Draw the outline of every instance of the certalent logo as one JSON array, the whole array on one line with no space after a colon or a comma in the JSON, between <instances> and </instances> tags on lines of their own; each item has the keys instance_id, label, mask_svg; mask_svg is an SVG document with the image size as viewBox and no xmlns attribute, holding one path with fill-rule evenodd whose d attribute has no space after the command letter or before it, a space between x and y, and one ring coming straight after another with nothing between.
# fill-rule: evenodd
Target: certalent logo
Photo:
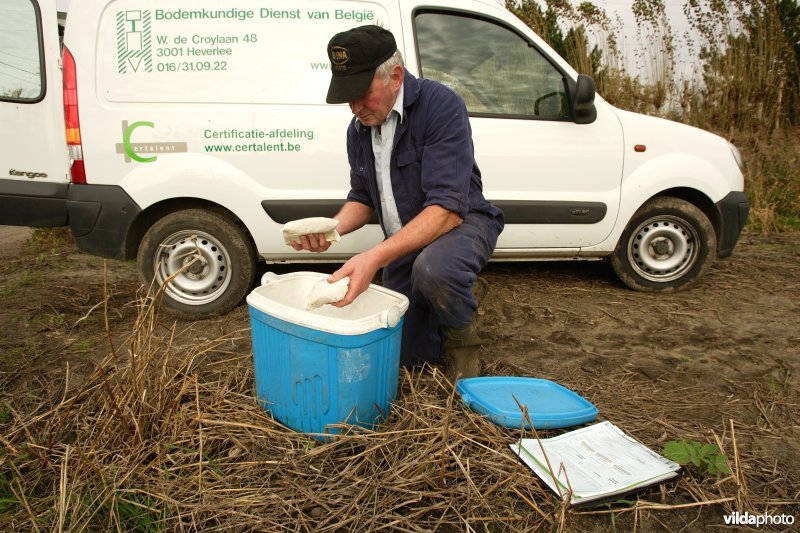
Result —
<instances>
[{"instance_id":1,"label":"certalent logo","mask_svg":"<svg viewBox=\"0 0 800 533\"><path fill-rule=\"evenodd\" d=\"M135 122L129 125L128 121L122 121L122 143L115 144L116 153L124 154L126 162L136 161L143 163L148 163L156 161L158 154L187 152L187 142L164 142L132 143L131 138L135 130L142 127L151 128L155 128L154 122L142 121ZM146 154L156 154L154 155L144 155Z\"/></svg>"},{"instance_id":2,"label":"certalent logo","mask_svg":"<svg viewBox=\"0 0 800 533\"><path fill-rule=\"evenodd\" d=\"M743 525L759 527L763 525L793 525L795 521L795 517L791 515L772 515L768 513L760 514L751 514L747 512L741 513L735 512L724 517L725 525Z\"/></svg>"}]
</instances>

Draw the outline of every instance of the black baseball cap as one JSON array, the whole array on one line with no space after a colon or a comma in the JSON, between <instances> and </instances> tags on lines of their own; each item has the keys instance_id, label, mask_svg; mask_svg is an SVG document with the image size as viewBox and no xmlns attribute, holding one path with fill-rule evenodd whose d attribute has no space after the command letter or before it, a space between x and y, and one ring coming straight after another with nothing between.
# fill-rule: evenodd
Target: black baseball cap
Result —
<instances>
[{"instance_id":1,"label":"black baseball cap","mask_svg":"<svg viewBox=\"0 0 800 533\"><path fill-rule=\"evenodd\" d=\"M377 67L390 58L397 49L396 41L392 33L385 29L375 25L365 25L334 35L329 42L327 49L331 64L332 78L327 95L326 102L331 104L351 102L360 98L366 93L373 79Z\"/></svg>"}]
</instances>

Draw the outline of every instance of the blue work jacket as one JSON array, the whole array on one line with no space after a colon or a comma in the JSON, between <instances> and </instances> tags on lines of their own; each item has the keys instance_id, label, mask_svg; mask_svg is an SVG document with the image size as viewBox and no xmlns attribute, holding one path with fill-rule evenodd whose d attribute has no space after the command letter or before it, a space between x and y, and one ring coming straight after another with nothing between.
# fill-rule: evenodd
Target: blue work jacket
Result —
<instances>
[{"instance_id":1,"label":"blue work jacket","mask_svg":"<svg viewBox=\"0 0 800 533\"><path fill-rule=\"evenodd\" d=\"M396 128L390 162L391 183L401 222L405 225L429 205L438 205L465 217L469 213L483 213L490 217L502 217L502 212L484 198L480 171L474 159L474 151L468 114L463 100L453 91L440 83L425 79L418 79L405 69L404 76L404 99L403 104L405 115ZM376 182L375 164L370 127L360 124L354 116L347 130L347 148L350 167L351 188L347 199L367 205L376 211L382 227L383 223L380 197Z\"/></svg>"}]
</instances>

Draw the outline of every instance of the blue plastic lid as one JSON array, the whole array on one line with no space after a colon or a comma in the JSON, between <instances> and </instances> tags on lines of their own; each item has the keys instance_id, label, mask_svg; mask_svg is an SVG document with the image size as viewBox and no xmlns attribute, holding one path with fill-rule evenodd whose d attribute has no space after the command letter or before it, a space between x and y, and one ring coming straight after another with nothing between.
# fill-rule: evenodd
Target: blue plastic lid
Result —
<instances>
[{"instance_id":1,"label":"blue plastic lid","mask_svg":"<svg viewBox=\"0 0 800 533\"><path fill-rule=\"evenodd\" d=\"M517 403L526 406L528 415L536 429L549 429L569 427L591 422L597 417L598 410L593 404L574 392L552 381L538 378L497 376L469 378L458 380L457 389L464 403L475 412L485 415L497 425L510 428L530 428Z\"/></svg>"}]
</instances>

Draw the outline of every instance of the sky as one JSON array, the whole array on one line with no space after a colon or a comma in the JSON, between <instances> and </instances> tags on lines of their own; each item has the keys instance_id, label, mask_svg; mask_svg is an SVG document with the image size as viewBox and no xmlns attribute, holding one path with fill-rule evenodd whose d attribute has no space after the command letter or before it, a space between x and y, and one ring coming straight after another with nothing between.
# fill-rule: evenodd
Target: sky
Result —
<instances>
[{"instance_id":1,"label":"sky","mask_svg":"<svg viewBox=\"0 0 800 533\"><path fill-rule=\"evenodd\" d=\"M614 21L618 15L622 26L624 42L620 43L620 47L624 48L629 64L625 66L632 72L636 71L636 61L635 57L636 51L642 49L643 45L637 36L637 25L632 10L633 0L590 0L593 4L605 10L606 14ZM687 0L663 0L673 35L677 42L678 48L676 55L678 71L690 68L692 59L691 54L682 37L691 29L683 11L683 7ZM582 0L569 0L575 5L580 4Z\"/></svg>"}]
</instances>

